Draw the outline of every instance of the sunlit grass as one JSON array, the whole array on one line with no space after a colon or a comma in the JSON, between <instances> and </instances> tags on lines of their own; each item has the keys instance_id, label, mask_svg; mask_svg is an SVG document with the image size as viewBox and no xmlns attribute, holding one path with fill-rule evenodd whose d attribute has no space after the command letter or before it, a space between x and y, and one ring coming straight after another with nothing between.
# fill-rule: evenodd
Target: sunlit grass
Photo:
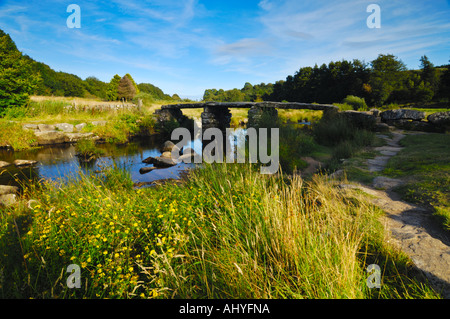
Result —
<instances>
[{"instance_id":1,"label":"sunlit grass","mask_svg":"<svg viewBox=\"0 0 450 319\"><path fill-rule=\"evenodd\" d=\"M436 297L430 290L408 277L408 260L383 242L383 230L378 220L382 211L364 201L364 194L336 189L326 177L317 177L308 183L298 177L268 176L257 174L258 170L246 164L238 165L209 165L195 171L183 185L169 183L159 187L134 189L129 173L121 169L110 168L97 175L81 175L64 184L46 182L43 187L27 185L23 197L37 200L30 210L25 203L0 211L0 266L5 279L0 291L3 298L276 298L415 298ZM383 270L382 289L370 290L366 284L367 274L365 270L369 263L377 263ZM81 289L67 289L66 269L71 263L81 266Z\"/></svg>"}]
</instances>

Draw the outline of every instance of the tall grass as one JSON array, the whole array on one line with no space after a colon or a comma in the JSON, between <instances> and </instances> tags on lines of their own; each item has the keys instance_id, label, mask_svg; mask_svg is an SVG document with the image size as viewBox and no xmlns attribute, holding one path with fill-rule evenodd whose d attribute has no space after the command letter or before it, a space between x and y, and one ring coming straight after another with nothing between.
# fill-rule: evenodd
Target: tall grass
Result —
<instances>
[{"instance_id":1,"label":"tall grass","mask_svg":"<svg viewBox=\"0 0 450 319\"><path fill-rule=\"evenodd\" d=\"M0 267L5 279L0 290L3 298L299 298L361 298L436 297L429 289L395 270L405 263L399 254L386 248L381 225L376 221L382 211L364 202L364 195L353 192L347 193L332 186L324 176L307 183L298 177L269 176L257 174L257 169L247 164L217 164L195 170L182 187L170 182L160 187L134 190L129 172L119 169L106 169L99 175L83 175L64 184L46 182L43 187L32 185L24 187L24 198L39 201L31 209L24 203L0 211ZM369 290L366 285L366 267L368 262L378 263L383 270L382 289ZM72 263L81 266L81 289L67 289L65 268Z\"/></svg>"}]
</instances>

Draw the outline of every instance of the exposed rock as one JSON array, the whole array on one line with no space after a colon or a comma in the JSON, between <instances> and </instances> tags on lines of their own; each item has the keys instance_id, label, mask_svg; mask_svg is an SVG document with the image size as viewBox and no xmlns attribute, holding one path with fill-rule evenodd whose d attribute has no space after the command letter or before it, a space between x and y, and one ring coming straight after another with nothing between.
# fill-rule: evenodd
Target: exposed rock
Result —
<instances>
[{"instance_id":1,"label":"exposed rock","mask_svg":"<svg viewBox=\"0 0 450 319\"><path fill-rule=\"evenodd\" d=\"M94 135L94 133L66 133L67 141L67 142L71 142L70 143L79 141L81 139L86 138L90 138L95 140L100 138L99 137Z\"/></svg>"},{"instance_id":2,"label":"exposed rock","mask_svg":"<svg viewBox=\"0 0 450 319\"><path fill-rule=\"evenodd\" d=\"M354 124L357 128L373 129L376 123L376 116L368 112L362 112L350 110L346 111L341 112L342 115Z\"/></svg>"},{"instance_id":3,"label":"exposed rock","mask_svg":"<svg viewBox=\"0 0 450 319\"><path fill-rule=\"evenodd\" d=\"M144 168L140 168L139 172L141 173L139 174L145 174L155 169L157 169L157 167L142 167Z\"/></svg>"},{"instance_id":4,"label":"exposed rock","mask_svg":"<svg viewBox=\"0 0 450 319\"><path fill-rule=\"evenodd\" d=\"M19 167L24 166L29 166L34 165L38 162L37 161L31 160L22 160L18 159L13 162L14 165Z\"/></svg>"},{"instance_id":5,"label":"exposed rock","mask_svg":"<svg viewBox=\"0 0 450 319\"><path fill-rule=\"evenodd\" d=\"M0 168L3 168L11 165L12 164L4 161L0 161Z\"/></svg>"},{"instance_id":6,"label":"exposed rock","mask_svg":"<svg viewBox=\"0 0 450 319\"><path fill-rule=\"evenodd\" d=\"M417 111L418 110L404 109L396 109L392 110L388 110L381 113L380 114L382 121L393 120L409 119L412 120L421 120L425 118L425 112Z\"/></svg>"},{"instance_id":7,"label":"exposed rock","mask_svg":"<svg viewBox=\"0 0 450 319\"><path fill-rule=\"evenodd\" d=\"M83 128L87 126L87 124L85 123L81 123L76 125L75 124L75 128L77 132L81 132Z\"/></svg>"},{"instance_id":8,"label":"exposed rock","mask_svg":"<svg viewBox=\"0 0 450 319\"><path fill-rule=\"evenodd\" d=\"M36 124L25 124L21 127L25 130L25 129L32 130L39 130L38 125Z\"/></svg>"},{"instance_id":9,"label":"exposed rock","mask_svg":"<svg viewBox=\"0 0 450 319\"><path fill-rule=\"evenodd\" d=\"M107 121L94 121L93 120L92 125L97 126L105 126L107 123Z\"/></svg>"},{"instance_id":10,"label":"exposed rock","mask_svg":"<svg viewBox=\"0 0 450 319\"><path fill-rule=\"evenodd\" d=\"M400 129L417 131L430 132L439 132L443 130L438 126L433 125L429 122L413 120L400 119L402 120L386 120L386 123Z\"/></svg>"},{"instance_id":11,"label":"exposed rock","mask_svg":"<svg viewBox=\"0 0 450 319\"><path fill-rule=\"evenodd\" d=\"M333 179L338 179L342 178L345 174L345 171L342 169L340 169L336 171L329 175L330 178Z\"/></svg>"},{"instance_id":12,"label":"exposed rock","mask_svg":"<svg viewBox=\"0 0 450 319\"><path fill-rule=\"evenodd\" d=\"M161 155L161 157L167 158L171 158L172 157L171 152L167 151L165 153L164 151Z\"/></svg>"},{"instance_id":13,"label":"exposed rock","mask_svg":"<svg viewBox=\"0 0 450 319\"><path fill-rule=\"evenodd\" d=\"M19 190L19 188L15 186L1 185L0 186L0 195L4 195L13 194L17 193Z\"/></svg>"},{"instance_id":14,"label":"exposed rock","mask_svg":"<svg viewBox=\"0 0 450 319\"><path fill-rule=\"evenodd\" d=\"M156 167L161 168L174 166L177 164L174 160L170 158L158 157L148 157L148 158L143 160L143 163L152 164Z\"/></svg>"},{"instance_id":15,"label":"exposed rock","mask_svg":"<svg viewBox=\"0 0 450 319\"><path fill-rule=\"evenodd\" d=\"M377 156L373 159L370 159L367 161L369 170L371 172L383 171L388 162L390 158L390 156Z\"/></svg>"},{"instance_id":16,"label":"exposed rock","mask_svg":"<svg viewBox=\"0 0 450 319\"><path fill-rule=\"evenodd\" d=\"M55 125L56 129L57 129L64 132L69 133L73 133L74 129L74 125L66 123L60 123Z\"/></svg>"},{"instance_id":17,"label":"exposed rock","mask_svg":"<svg viewBox=\"0 0 450 319\"><path fill-rule=\"evenodd\" d=\"M372 115L374 115L376 117L378 117L380 113L380 111L378 109L374 108L372 109L371 109L368 111L372 113Z\"/></svg>"},{"instance_id":18,"label":"exposed rock","mask_svg":"<svg viewBox=\"0 0 450 319\"><path fill-rule=\"evenodd\" d=\"M56 130L56 126L54 125L42 124L38 124L38 128L40 132L54 131Z\"/></svg>"},{"instance_id":19,"label":"exposed rock","mask_svg":"<svg viewBox=\"0 0 450 319\"><path fill-rule=\"evenodd\" d=\"M68 142L69 140L65 133L57 131L45 131L43 132L35 132L35 133L37 140L38 145L45 145L60 144Z\"/></svg>"},{"instance_id":20,"label":"exposed rock","mask_svg":"<svg viewBox=\"0 0 450 319\"><path fill-rule=\"evenodd\" d=\"M448 112L440 112L434 113L428 116L427 119L430 122L436 125L450 125L450 111L446 111Z\"/></svg>"},{"instance_id":21,"label":"exposed rock","mask_svg":"<svg viewBox=\"0 0 450 319\"><path fill-rule=\"evenodd\" d=\"M0 206L7 206L5 207L11 206L17 203L17 195L15 194L8 194L6 195L0 195Z\"/></svg>"},{"instance_id":22,"label":"exposed rock","mask_svg":"<svg viewBox=\"0 0 450 319\"><path fill-rule=\"evenodd\" d=\"M175 150L179 150L177 146L171 141L165 141L161 147L161 152L172 152L173 149L176 148Z\"/></svg>"},{"instance_id":23,"label":"exposed rock","mask_svg":"<svg viewBox=\"0 0 450 319\"><path fill-rule=\"evenodd\" d=\"M395 179L382 176L377 176L379 177L374 178L373 183L373 187L377 189L390 189L398 186L404 183L400 180L399 179Z\"/></svg>"}]
</instances>

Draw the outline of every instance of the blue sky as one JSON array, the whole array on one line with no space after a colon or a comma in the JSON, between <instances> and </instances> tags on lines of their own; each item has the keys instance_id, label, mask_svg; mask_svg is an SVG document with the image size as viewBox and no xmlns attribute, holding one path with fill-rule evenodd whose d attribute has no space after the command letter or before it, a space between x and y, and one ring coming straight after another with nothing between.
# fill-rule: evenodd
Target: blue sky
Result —
<instances>
[{"instance_id":1,"label":"blue sky","mask_svg":"<svg viewBox=\"0 0 450 319\"><path fill-rule=\"evenodd\" d=\"M378 1L356 0L352 1L292 0L212 0L159 0L149 1L127 0L91 1L72 0L66 1L18 1L0 0L0 28L11 35L20 50L34 59L46 63L54 69L75 74L83 78L94 76L107 83L116 74L123 75L129 72L137 82L153 83L169 94L177 93L182 97L201 98L205 89L213 88L222 89L242 88L245 83L273 83L295 73L301 67L333 61L359 59L369 63L381 53L397 55L410 69L418 68L421 56L426 54L435 65L447 64L450 59L450 0L404 0ZM381 9L381 29L369 29L365 21L371 13L366 12L367 5L377 3ZM81 28L67 28L66 21L70 14L65 11L71 3L81 6Z\"/></svg>"}]
</instances>

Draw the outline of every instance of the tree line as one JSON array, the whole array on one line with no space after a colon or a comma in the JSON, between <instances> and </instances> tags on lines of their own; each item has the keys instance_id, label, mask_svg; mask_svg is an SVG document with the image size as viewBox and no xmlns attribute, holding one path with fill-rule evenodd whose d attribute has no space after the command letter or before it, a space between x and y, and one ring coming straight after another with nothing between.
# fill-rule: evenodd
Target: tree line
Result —
<instances>
[{"instance_id":1,"label":"tree line","mask_svg":"<svg viewBox=\"0 0 450 319\"><path fill-rule=\"evenodd\" d=\"M0 29L0 110L7 107L18 106L23 106L28 103L30 95L79 97L94 98L111 101L122 100L130 101L136 98L142 98L148 100L158 100L177 101L181 98L175 94L172 96L166 94L159 88L149 83L143 83L137 84L129 73L123 76L116 75L111 79L109 83L104 82L93 76L83 79L75 75L64 72L54 70L44 63L35 61L30 57L21 53L17 48L10 36Z\"/></svg>"},{"instance_id":2,"label":"tree line","mask_svg":"<svg viewBox=\"0 0 450 319\"><path fill-rule=\"evenodd\" d=\"M242 89L225 90L209 89L205 90L203 100L208 101L230 102L239 101L283 101L313 103L340 103L348 96L356 96L364 99L369 105L378 107L389 103L425 103L436 101L450 100L450 65L435 67L425 54L420 59L420 70L408 70L403 62L391 54L380 54L377 58L368 64L356 59L352 61L344 60L312 67L302 67L293 75L287 76L286 80L280 80L273 84L267 84L253 85L247 82Z\"/></svg>"}]
</instances>

